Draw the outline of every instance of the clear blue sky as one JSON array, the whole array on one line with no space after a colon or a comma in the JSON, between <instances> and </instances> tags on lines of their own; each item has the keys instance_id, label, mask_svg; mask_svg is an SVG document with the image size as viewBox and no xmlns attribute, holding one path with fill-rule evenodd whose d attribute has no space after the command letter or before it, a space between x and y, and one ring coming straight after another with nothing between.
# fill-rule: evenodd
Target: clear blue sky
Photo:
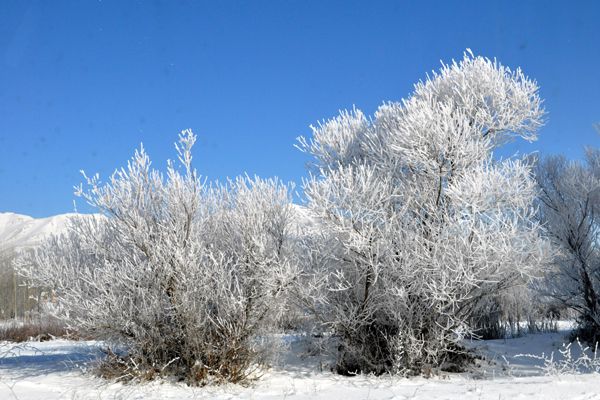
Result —
<instances>
[{"instance_id":1,"label":"clear blue sky","mask_svg":"<svg viewBox=\"0 0 600 400\"><path fill-rule=\"evenodd\" d=\"M213 180L245 173L299 182L305 174L306 157L292 146L297 136L310 134L308 125L354 105L371 114L383 100L397 100L408 95L414 83L445 60L461 57L464 49L471 48L476 54L498 58L505 66L520 67L539 82L548 112L548 123L541 131L539 141L533 145L513 144L509 151L554 153L561 152L572 158L581 156L584 144L600 144L591 124L600 120L600 2L596 1L240 1L0 1L0 212L11 211L38 217L73 211L73 186L81 182L80 169L106 177L125 163L142 141L157 167L164 167L167 158L174 158L173 144L179 131L191 127L200 139L194 154L197 170Z\"/></svg>"}]
</instances>

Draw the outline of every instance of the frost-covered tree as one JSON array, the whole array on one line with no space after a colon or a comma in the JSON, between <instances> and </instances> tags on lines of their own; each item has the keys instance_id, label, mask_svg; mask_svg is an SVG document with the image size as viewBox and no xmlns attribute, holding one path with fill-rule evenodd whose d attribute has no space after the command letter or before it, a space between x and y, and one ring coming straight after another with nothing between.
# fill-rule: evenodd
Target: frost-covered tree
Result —
<instances>
[{"instance_id":1,"label":"frost-covered tree","mask_svg":"<svg viewBox=\"0 0 600 400\"><path fill-rule=\"evenodd\" d=\"M177 375L195 383L214 381L242 382L273 348L265 335L282 310L281 298L296 275L294 257L288 235L293 210L287 186L278 181L244 177L221 184L207 185L192 167L191 149L196 139L190 130L182 132L177 146L179 165L169 161L166 176L151 168L150 159L143 149L137 151L127 167L116 171L107 183L102 183L97 176L87 178L87 189L80 187L77 191L98 213L96 218L76 221L67 236L56 237L21 262L22 272L37 284L53 288L57 300L56 311L82 333L108 342L112 348L125 348L126 354L112 355L113 367L122 366L115 375L146 377L163 374Z\"/></svg>"},{"instance_id":2,"label":"frost-covered tree","mask_svg":"<svg viewBox=\"0 0 600 400\"><path fill-rule=\"evenodd\" d=\"M570 162L560 155L547 158L540 163L537 170L537 180L540 188L541 218L550 237L558 247L559 251L541 286L542 293L558 301L563 305L579 313L579 329L577 333L581 338L594 342L600 341L600 149L587 148L585 162Z\"/></svg>"},{"instance_id":3,"label":"frost-covered tree","mask_svg":"<svg viewBox=\"0 0 600 400\"><path fill-rule=\"evenodd\" d=\"M508 289L545 261L547 246L541 238L533 204L536 188L529 164L516 159L494 160L492 150L515 137L534 141L544 115L536 83L525 77L521 70L512 71L496 62L467 53L462 61L442 66L441 70L417 85L408 100L382 104L371 119L355 108L312 128L312 139L299 138L299 147L314 157L313 174L304 187L310 209L318 220L330 244L325 246L306 246L307 277L303 295L307 306L339 339L337 369L339 373L399 371L405 373L421 373L439 366L450 368L460 360L459 338L473 332L469 322L474 320L482 298Z\"/></svg>"}]
</instances>

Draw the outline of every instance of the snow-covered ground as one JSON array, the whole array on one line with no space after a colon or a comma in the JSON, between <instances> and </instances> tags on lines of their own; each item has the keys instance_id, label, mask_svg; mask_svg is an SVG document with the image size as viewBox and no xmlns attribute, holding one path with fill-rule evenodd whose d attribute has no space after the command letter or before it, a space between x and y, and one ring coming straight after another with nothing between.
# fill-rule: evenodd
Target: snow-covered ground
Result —
<instances>
[{"instance_id":1,"label":"snow-covered ground","mask_svg":"<svg viewBox=\"0 0 600 400\"><path fill-rule=\"evenodd\" d=\"M321 369L323 361L317 357L307 356L304 342L294 337L283 337L291 343L291 349L279 363L248 387L229 385L219 387L195 388L173 382L157 382L131 385L109 382L86 374L89 363L101 356L100 344L92 341L78 342L59 340L40 343L30 342L18 345L6 343L0 344L0 399L239 399L465 399L600 399L600 375L592 374L548 376L541 374L541 361L517 355L524 353L536 354L556 352L563 343L566 329L555 333L531 335L514 339L473 342L469 345L479 350L485 359L470 373L444 375L429 379L367 376L343 377Z\"/></svg>"}]
</instances>

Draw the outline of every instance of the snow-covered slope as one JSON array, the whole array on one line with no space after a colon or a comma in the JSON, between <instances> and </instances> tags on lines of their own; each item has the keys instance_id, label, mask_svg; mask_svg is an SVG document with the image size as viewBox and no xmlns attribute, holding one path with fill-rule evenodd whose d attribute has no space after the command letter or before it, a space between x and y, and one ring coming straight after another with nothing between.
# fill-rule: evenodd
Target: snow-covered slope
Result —
<instances>
[{"instance_id":1,"label":"snow-covered slope","mask_svg":"<svg viewBox=\"0 0 600 400\"><path fill-rule=\"evenodd\" d=\"M64 214L46 218L37 219L24 215L12 213L0 213L0 252L9 251L15 249L37 246L43 239L54 233L58 234L65 231L73 218L77 218L78 214Z\"/></svg>"}]
</instances>

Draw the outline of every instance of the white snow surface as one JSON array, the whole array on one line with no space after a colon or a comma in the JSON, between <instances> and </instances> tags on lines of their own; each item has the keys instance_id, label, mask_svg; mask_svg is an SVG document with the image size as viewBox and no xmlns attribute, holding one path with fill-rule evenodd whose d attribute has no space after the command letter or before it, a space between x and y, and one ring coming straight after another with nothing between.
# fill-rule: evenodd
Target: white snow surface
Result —
<instances>
[{"instance_id":1,"label":"white snow surface","mask_svg":"<svg viewBox=\"0 0 600 400\"><path fill-rule=\"evenodd\" d=\"M285 335L281 338L290 344L290 349L273 367L248 386L230 385L202 388L166 381L132 384L114 383L95 377L89 373L90 364L101 355L101 343L92 341L76 342L61 340L39 343L30 342L22 344L0 343L0 399L231 399L421 399L600 399L600 376L592 374L545 376L539 370L539 361L516 356L521 353L550 353L561 347L567 330L555 333L537 334L513 339L470 342L471 346L479 351L486 359L468 373L452 374L430 378L403 378L388 376L377 377L366 375L351 377L339 376L319 367L323 365L323 359L307 355L304 341L299 336Z\"/></svg>"}]
</instances>

